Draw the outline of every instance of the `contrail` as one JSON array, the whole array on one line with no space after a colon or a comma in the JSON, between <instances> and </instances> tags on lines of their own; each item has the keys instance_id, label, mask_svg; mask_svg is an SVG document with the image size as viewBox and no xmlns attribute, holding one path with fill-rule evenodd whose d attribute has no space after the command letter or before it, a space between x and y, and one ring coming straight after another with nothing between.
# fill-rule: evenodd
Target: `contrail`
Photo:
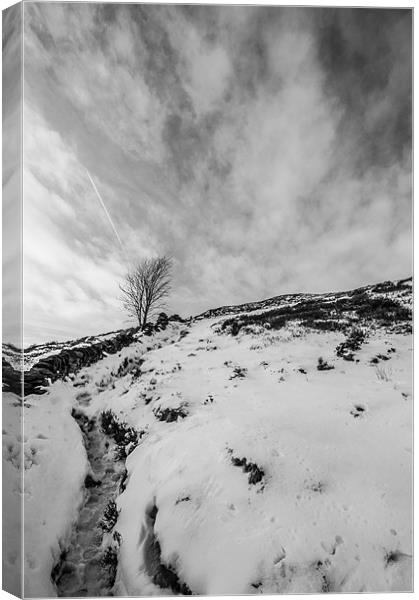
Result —
<instances>
[{"instance_id":1,"label":"contrail","mask_svg":"<svg viewBox=\"0 0 419 600\"><path fill-rule=\"evenodd\" d=\"M86 172L92 185L94 190L105 213L109 222L122 249L124 249L123 246L122 242L113 222L109 213L104 203L94 182L87 169L86 168Z\"/></svg>"}]
</instances>

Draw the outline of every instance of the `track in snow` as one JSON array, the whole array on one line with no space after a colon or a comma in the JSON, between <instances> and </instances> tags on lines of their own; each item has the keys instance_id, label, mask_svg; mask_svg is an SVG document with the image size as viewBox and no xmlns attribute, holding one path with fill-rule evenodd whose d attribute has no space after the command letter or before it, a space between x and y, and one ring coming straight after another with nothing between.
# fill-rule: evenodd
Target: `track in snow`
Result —
<instances>
[{"instance_id":1,"label":"track in snow","mask_svg":"<svg viewBox=\"0 0 419 600\"><path fill-rule=\"evenodd\" d=\"M75 417L82 430L87 454L91 469L91 478L101 484L86 488L85 499L79 513L78 519L73 528L68 547L62 554L60 562L53 568L52 577L57 589L57 597L106 596L112 596L112 590L116 565L113 574L110 565L103 562L108 542L112 540L112 534L104 531L100 526L105 510L110 500L115 499L119 492L119 486L125 470L123 461L116 461L114 453L115 445L102 431L96 419L90 420L85 417L82 412L76 412Z\"/></svg>"}]
</instances>

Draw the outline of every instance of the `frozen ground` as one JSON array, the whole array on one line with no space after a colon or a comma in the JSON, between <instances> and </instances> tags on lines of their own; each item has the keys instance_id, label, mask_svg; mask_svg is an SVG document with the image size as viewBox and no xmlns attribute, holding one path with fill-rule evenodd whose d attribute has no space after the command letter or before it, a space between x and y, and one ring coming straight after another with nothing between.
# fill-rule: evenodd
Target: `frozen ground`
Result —
<instances>
[{"instance_id":1,"label":"frozen ground","mask_svg":"<svg viewBox=\"0 0 419 600\"><path fill-rule=\"evenodd\" d=\"M109 404L133 425L150 428L148 437L127 459L129 478L126 490L119 499L120 514L117 526L124 541L120 549L119 592L131 595L159 593L149 582L153 567L147 567L147 541L151 535L147 515L154 505L158 509L153 530L161 545L161 558L195 594L242 594L254 592L390 591L411 589L411 415L411 336L373 335L358 354L359 364L335 358L334 349L344 336L313 333L286 340L283 335L243 336L239 339L213 335L209 322L202 322L180 344L152 352L142 368L151 371L119 401L109 398ZM171 423L155 421L152 411L183 406L188 416ZM246 473L237 459L244 459L263 473L259 482L248 483L253 470ZM379 353L387 354L394 347L391 359L373 367L368 361ZM319 356L336 367L331 371L317 371ZM151 394L154 399L144 408L140 393Z\"/></svg>"},{"instance_id":2,"label":"frozen ground","mask_svg":"<svg viewBox=\"0 0 419 600\"><path fill-rule=\"evenodd\" d=\"M99 590L100 595L233 594L303 592L411 591L412 585L412 335L371 326L351 361L338 356L335 349L348 337L342 333L312 331L293 322L275 331L254 325L242 328L236 337L221 329L219 316L200 319L189 326L170 324L166 330L145 338L81 371L71 381L54 383L45 395L26 398L25 421L25 480L27 595L89 595L89 561L107 553L112 559L101 563L110 573L108 586ZM106 527L87 537L105 506L114 499L116 505ZM75 407L92 426L90 438L84 434L70 413ZM12 472L18 442L6 433L3 437L11 458L6 463ZM84 489L87 472L101 481L97 488ZM106 456L118 449L119 466L112 467ZM111 426L104 431L102 416L105 411L113 418ZM5 558L13 565L13 551ZM54 566L54 584L49 576ZM79 557L72 567L71 556ZM95 455L99 462L95 473Z\"/></svg>"},{"instance_id":3,"label":"frozen ground","mask_svg":"<svg viewBox=\"0 0 419 600\"><path fill-rule=\"evenodd\" d=\"M71 415L72 390L68 384L60 384L59 393L27 397L25 402L24 419L24 436L16 436L14 427L19 409L14 394L3 394L3 400L7 405L3 422L3 450L4 488L8 505L18 512L22 490L22 466L24 485L24 551L25 595L31 597L56 595L50 576L52 567L60 555L62 542L66 538L77 515L83 494L82 489L87 466L86 456L79 427ZM10 512L6 512L3 533L4 541L3 559L13 589L17 589L19 574L19 539L16 535L18 518L16 511L14 519L9 519Z\"/></svg>"}]
</instances>

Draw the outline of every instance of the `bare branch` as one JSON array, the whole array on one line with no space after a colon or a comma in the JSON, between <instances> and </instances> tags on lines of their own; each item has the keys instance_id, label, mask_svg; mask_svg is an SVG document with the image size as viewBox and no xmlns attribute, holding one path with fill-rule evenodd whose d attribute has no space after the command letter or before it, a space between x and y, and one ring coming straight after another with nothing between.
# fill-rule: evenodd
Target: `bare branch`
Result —
<instances>
[{"instance_id":1,"label":"bare branch","mask_svg":"<svg viewBox=\"0 0 419 600\"><path fill-rule=\"evenodd\" d=\"M164 256L150 259L145 259L136 265L134 269L126 275L124 283L119 286L122 294L121 299L124 308L129 315L137 319L140 327L143 329L149 317L158 309L164 308L164 299L169 295L171 288L171 277L172 261L170 257Z\"/></svg>"}]
</instances>

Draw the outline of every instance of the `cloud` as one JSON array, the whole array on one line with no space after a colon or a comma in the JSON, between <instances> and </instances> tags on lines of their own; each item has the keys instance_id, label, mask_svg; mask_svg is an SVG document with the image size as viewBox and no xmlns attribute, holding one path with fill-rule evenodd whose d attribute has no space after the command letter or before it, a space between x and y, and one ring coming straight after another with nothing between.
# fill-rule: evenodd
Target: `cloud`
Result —
<instances>
[{"instance_id":1,"label":"cloud","mask_svg":"<svg viewBox=\"0 0 419 600\"><path fill-rule=\"evenodd\" d=\"M21 261L21 245L22 241L21 228L22 209L20 200L21 196L21 156L20 152L21 138L21 97L22 55L20 46L22 19L22 5L15 5L4 10L2 16L3 51L2 49L3 65L2 130L3 134L2 141L3 178L2 185L2 213L3 221L2 236L3 334L4 339L20 346L22 337L22 323L21 282L22 278Z\"/></svg>"},{"instance_id":2,"label":"cloud","mask_svg":"<svg viewBox=\"0 0 419 600\"><path fill-rule=\"evenodd\" d=\"M118 283L129 263L138 258L169 252L174 258L174 289L169 309L187 316L219 304L242 302L288 292L342 289L390 278L404 277L411 273L411 256L410 11L282 8L75 4L25 4L25 127L25 287L27 331L31 341L93 333L127 324L118 304ZM86 167L93 177L125 246L122 253L85 174Z\"/></svg>"},{"instance_id":3,"label":"cloud","mask_svg":"<svg viewBox=\"0 0 419 600\"><path fill-rule=\"evenodd\" d=\"M122 325L122 315L118 309L118 282L124 271L123 258L113 238L113 233L97 201L83 167L65 144L58 133L49 129L46 122L29 107L25 107L24 236L24 304L25 338L31 340L39 336L39 327L45 328L47 323L47 335L59 339L95 333L103 326L106 318L118 325Z\"/></svg>"},{"instance_id":4,"label":"cloud","mask_svg":"<svg viewBox=\"0 0 419 600\"><path fill-rule=\"evenodd\" d=\"M216 108L223 99L224 94L228 91L228 86L233 75L232 64L227 49L223 46L204 36L195 27L191 27L187 20L175 10L171 16L172 23L168 30L169 37L178 58L177 71L185 91L189 95L195 113L200 116Z\"/></svg>"}]
</instances>

